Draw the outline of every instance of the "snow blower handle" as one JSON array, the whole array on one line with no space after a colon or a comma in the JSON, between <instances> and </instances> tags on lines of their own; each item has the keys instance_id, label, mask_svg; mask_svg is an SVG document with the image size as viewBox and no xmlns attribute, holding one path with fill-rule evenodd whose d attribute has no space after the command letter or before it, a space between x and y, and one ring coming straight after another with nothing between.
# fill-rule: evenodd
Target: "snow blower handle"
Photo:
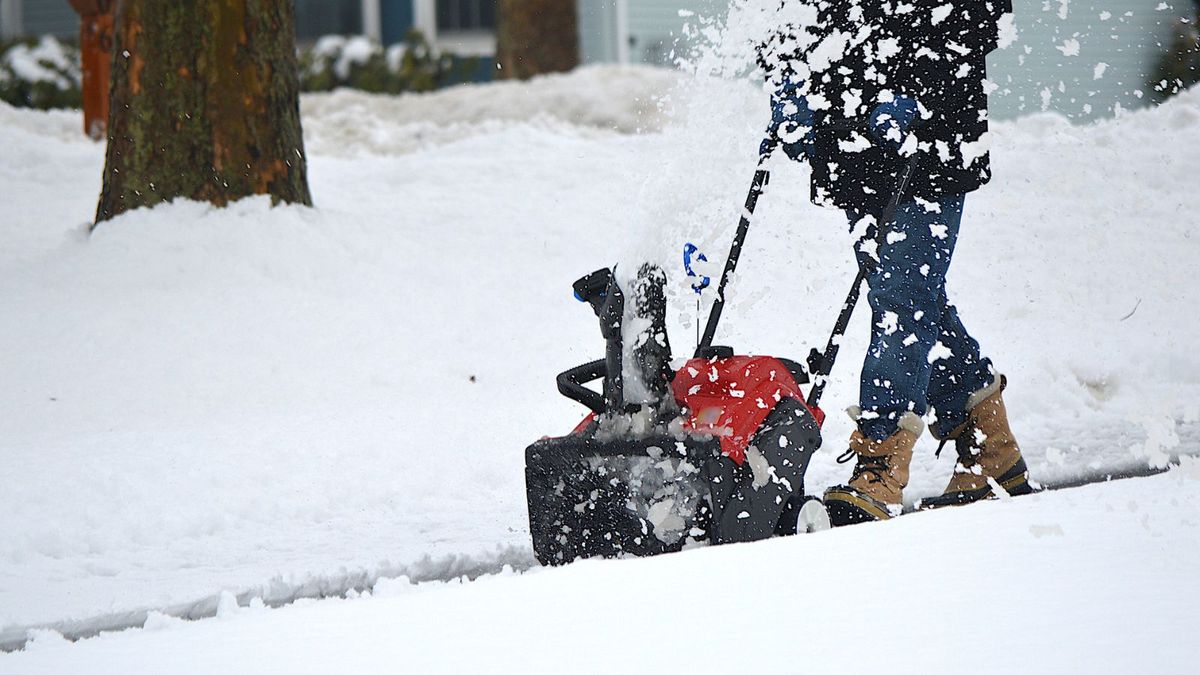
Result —
<instances>
[{"instance_id":1,"label":"snow blower handle","mask_svg":"<svg viewBox=\"0 0 1200 675\"><path fill-rule=\"evenodd\" d=\"M769 159L779 142L774 134L768 134L760 146L759 160L734 239L731 246L717 289L716 295L702 337L698 342L694 358L711 358L712 344L725 302L726 287L737 265L758 199L764 191L769 181L769 172L765 167Z\"/></svg>"}]
</instances>

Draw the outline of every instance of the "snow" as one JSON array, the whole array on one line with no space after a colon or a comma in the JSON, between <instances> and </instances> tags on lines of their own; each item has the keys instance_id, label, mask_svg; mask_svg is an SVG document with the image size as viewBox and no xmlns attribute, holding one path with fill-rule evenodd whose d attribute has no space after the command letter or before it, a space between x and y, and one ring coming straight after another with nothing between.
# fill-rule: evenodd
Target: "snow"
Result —
<instances>
[{"instance_id":1,"label":"snow","mask_svg":"<svg viewBox=\"0 0 1200 675\"><path fill-rule=\"evenodd\" d=\"M485 87L461 86L423 94L408 94L401 97L367 93L348 89L302 97L302 112L306 135L306 148L310 154L349 157L408 153L459 142L479 136L496 136L516 127L529 132L544 131L548 137L571 136L606 137L612 132L629 133L659 131L670 111L661 109L658 98L681 78L673 71L634 67L593 67L580 69L568 76L556 75L541 77L529 82L496 82Z\"/></svg>"},{"instance_id":2,"label":"snow","mask_svg":"<svg viewBox=\"0 0 1200 675\"><path fill-rule=\"evenodd\" d=\"M47 35L41 37L35 45L16 44L3 53L3 58L0 62L0 67L7 67L17 79L32 83L45 82L64 90L77 86L80 77L77 59L69 55L63 45L52 36ZM4 70L0 70L0 75L8 76Z\"/></svg>"},{"instance_id":3,"label":"snow","mask_svg":"<svg viewBox=\"0 0 1200 675\"><path fill-rule=\"evenodd\" d=\"M105 635L70 646L52 633L40 633L27 651L0 657L0 668L28 674L96 671L198 673L234 671L269 673L348 672L653 672L951 672L970 662L972 672L1189 672L1200 652L1187 631L1196 623L1200 578L1179 568L1200 546L1200 481L1181 470L1162 476L906 516L889 523L856 526L755 544L706 548L658 558L585 562L518 575L509 572L468 583L389 584L378 593L270 610L242 605L215 621L173 622L157 618L145 629Z\"/></svg>"},{"instance_id":4,"label":"snow","mask_svg":"<svg viewBox=\"0 0 1200 675\"><path fill-rule=\"evenodd\" d=\"M173 670L230 664L319 669L335 656L379 670L400 649L453 666L477 653L499 660L548 658L573 629L583 645L630 618L687 632L696 621L641 611L650 589L713 588L713 617L785 617L752 634L758 645L794 644L799 615L812 619L812 667L847 654L846 624L858 613L843 597L880 598L884 579L858 552L890 551L913 589L877 652L852 651L868 665L905 644L925 671L964 661L974 616L998 617L1032 664L1061 664L1062 654L1079 654L1089 672L1135 665L1171 671L1184 641L1158 649L1082 650L1090 638L1115 632L1134 646L1163 626L1195 623L1195 611L1177 602L1196 590L1176 561L1195 548L1195 487L1172 476L977 507L787 541L487 580L467 587L421 586L401 598L348 600L275 611L233 611L226 597L224 619L176 625L164 616L215 616L226 592L243 605L362 593L393 576L433 582L531 567L523 489L523 448L544 434L567 433L586 411L554 393L556 372L603 354L594 315L570 297L577 276L618 261L657 261L671 276L671 337L677 354L690 349L698 317L679 253L686 241L720 262L742 209L768 104L761 87L729 78L749 48L701 53L687 74L640 68L588 68L563 76L390 97L340 91L301 99L315 209L248 199L223 210L184 201L124 215L86 235L99 190L104 148L79 135L77 113L25 111L0 105L0 317L0 456L0 643L25 640L31 626L80 633L148 621L157 629L62 645L43 629L27 653L0 657L0 670L74 672L81 663L112 665L136 652ZM1067 480L1105 469L1160 465L1170 456L1200 453L1200 328L1192 150L1200 141L1200 89L1158 107L1082 128L1049 113L991 126L993 184L969 196L948 289L969 328L1010 381L1005 400L1036 480ZM845 217L808 204L807 167L774 158L771 186L759 204L717 338L743 351L801 358L824 341L855 271ZM869 319L861 309L851 325L824 401L829 412L855 402ZM806 483L813 492L845 479L849 468L834 461L852 427L844 415L830 414ZM915 453L908 501L941 491L955 461L926 436ZM965 594L962 572L991 559L1000 578ZM648 665L679 651L633 646ZM721 569L747 570L727 587L712 583ZM777 658L770 649L738 650L739 659ZM443 629L478 651L435 639ZM1089 523L1106 502L1120 513ZM770 612L751 611L761 598L773 598ZM595 607L552 622L568 607Z\"/></svg>"},{"instance_id":5,"label":"snow","mask_svg":"<svg viewBox=\"0 0 1200 675\"><path fill-rule=\"evenodd\" d=\"M73 115L44 115L0 107L6 146L0 183L12 216L3 219L0 345L3 351L3 522L0 526L0 626L34 624L194 603L224 588L239 590L274 583L291 588L406 567L427 556L510 557L511 546L528 552L521 462L523 447L541 435L575 425L577 408L553 393L554 371L593 357L598 335L590 312L571 300L570 283L580 273L615 259L621 242L605 234L629 188L630 136L533 122L497 124L489 134L403 155L350 158L314 154L310 176L318 209L270 208L266 199L245 200L224 211L186 201L130 215L83 236L98 193L103 147L75 137ZM639 79L613 70L610 96L632 101L658 73ZM592 86L606 76L583 72L577 84ZM308 127L313 148L322 146L319 122ZM410 130L401 120L386 130L401 137Z\"/></svg>"},{"instance_id":6,"label":"snow","mask_svg":"<svg viewBox=\"0 0 1200 675\"><path fill-rule=\"evenodd\" d=\"M1055 47L1065 56L1078 56L1080 52L1080 42L1074 38L1070 38L1065 40L1064 40L1062 44Z\"/></svg>"}]
</instances>

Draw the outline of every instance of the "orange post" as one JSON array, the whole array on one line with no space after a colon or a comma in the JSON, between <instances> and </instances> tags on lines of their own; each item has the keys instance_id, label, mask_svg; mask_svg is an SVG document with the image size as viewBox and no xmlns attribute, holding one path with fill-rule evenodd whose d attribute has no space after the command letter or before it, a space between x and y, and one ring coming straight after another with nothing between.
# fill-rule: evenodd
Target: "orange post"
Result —
<instances>
[{"instance_id":1,"label":"orange post","mask_svg":"<svg viewBox=\"0 0 1200 675\"><path fill-rule=\"evenodd\" d=\"M96 140L105 137L109 108L109 86L112 55L115 0L68 0L73 8L81 15L80 44L82 79L82 95L85 133Z\"/></svg>"}]
</instances>

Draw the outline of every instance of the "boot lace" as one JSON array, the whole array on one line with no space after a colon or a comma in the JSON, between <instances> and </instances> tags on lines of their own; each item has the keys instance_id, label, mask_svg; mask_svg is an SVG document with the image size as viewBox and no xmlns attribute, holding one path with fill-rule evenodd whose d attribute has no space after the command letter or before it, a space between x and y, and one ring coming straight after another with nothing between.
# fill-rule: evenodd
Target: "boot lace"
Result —
<instances>
[{"instance_id":1,"label":"boot lace","mask_svg":"<svg viewBox=\"0 0 1200 675\"><path fill-rule=\"evenodd\" d=\"M935 458L939 458L944 447L949 441L954 441L956 453L962 466L969 467L978 461L977 453L972 452L973 442L976 428L972 417L959 433L951 437L946 437L941 440L935 452Z\"/></svg>"},{"instance_id":2,"label":"boot lace","mask_svg":"<svg viewBox=\"0 0 1200 675\"><path fill-rule=\"evenodd\" d=\"M863 475L867 475L870 483L882 483L889 472L888 458L884 455L876 456L864 456L852 449L848 449L837 458L837 462L841 464L847 463L853 459L858 458L852 474L851 481Z\"/></svg>"}]
</instances>

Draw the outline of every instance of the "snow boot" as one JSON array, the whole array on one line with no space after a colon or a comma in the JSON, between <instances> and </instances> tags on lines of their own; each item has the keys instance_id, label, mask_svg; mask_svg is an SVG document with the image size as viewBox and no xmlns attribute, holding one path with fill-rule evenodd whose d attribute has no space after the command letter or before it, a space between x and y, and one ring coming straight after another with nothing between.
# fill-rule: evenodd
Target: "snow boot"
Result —
<instances>
[{"instance_id":1,"label":"snow boot","mask_svg":"<svg viewBox=\"0 0 1200 675\"><path fill-rule=\"evenodd\" d=\"M837 460L843 463L854 457L858 458L848 485L832 487L825 491L824 500L833 527L869 521L885 520L900 514L902 509L902 492L908 483L910 462L915 444L924 426L920 418L910 412L901 417L897 431L884 440L871 439L856 429L851 436L848 450Z\"/></svg>"},{"instance_id":2,"label":"snow boot","mask_svg":"<svg viewBox=\"0 0 1200 675\"><path fill-rule=\"evenodd\" d=\"M998 375L994 383L972 395L968 402L968 421L943 437L934 434L943 443L954 441L958 456L953 476L942 495L922 500L918 508L932 508L970 503L995 496L997 486L1009 495L1016 496L1033 492L1027 467L1010 427L1002 395L1007 383L1005 376Z\"/></svg>"}]
</instances>

